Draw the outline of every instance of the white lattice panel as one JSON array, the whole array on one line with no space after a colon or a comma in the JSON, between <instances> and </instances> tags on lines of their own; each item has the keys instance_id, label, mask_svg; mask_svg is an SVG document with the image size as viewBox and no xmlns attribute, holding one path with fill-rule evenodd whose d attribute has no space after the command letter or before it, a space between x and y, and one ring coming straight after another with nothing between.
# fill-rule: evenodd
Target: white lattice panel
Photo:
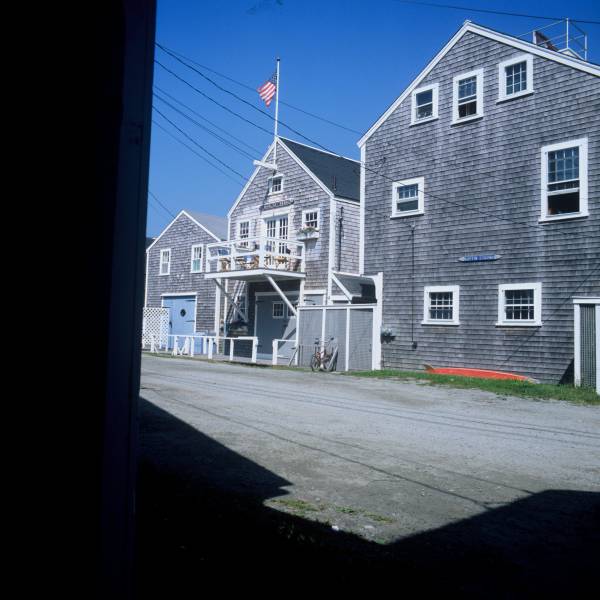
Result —
<instances>
[{"instance_id":1,"label":"white lattice panel","mask_svg":"<svg viewBox=\"0 0 600 600\"><path fill-rule=\"evenodd\" d=\"M157 349L167 347L168 336L169 332L169 309L158 307L144 307L143 312L142 347L150 349L153 338Z\"/></svg>"}]
</instances>

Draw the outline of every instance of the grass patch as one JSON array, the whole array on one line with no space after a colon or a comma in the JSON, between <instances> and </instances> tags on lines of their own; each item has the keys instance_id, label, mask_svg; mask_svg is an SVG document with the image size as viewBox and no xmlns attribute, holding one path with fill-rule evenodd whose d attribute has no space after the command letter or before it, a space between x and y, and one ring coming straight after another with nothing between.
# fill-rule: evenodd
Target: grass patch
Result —
<instances>
[{"instance_id":1,"label":"grass patch","mask_svg":"<svg viewBox=\"0 0 600 600\"><path fill-rule=\"evenodd\" d=\"M580 404L600 405L600 398L591 387L575 387L571 385L538 384L525 381L485 379L429 373L418 371L406 371L387 369L378 371L355 371L343 374L349 376L369 378L394 379L404 381L421 381L426 384L433 385L443 385L460 389L478 389L504 395L535 399L553 399L567 401Z\"/></svg>"},{"instance_id":2,"label":"grass patch","mask_svg":"<svg viewBox=\"0 0 600 600\"><path fill-rule=\"evenodd\" d=\"M271 502L282 505L289 509L300 512L318 512L322 509L308 502L302 500L296 499L276 499Z\"/></svg>"}]
</instances>

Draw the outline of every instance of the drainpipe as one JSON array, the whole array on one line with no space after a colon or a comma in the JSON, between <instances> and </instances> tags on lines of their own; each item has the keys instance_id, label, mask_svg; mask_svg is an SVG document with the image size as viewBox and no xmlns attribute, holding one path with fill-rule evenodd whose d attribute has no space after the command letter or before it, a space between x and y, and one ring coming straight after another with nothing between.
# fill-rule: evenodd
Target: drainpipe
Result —
<instances>
[{"instance_id":1,"label":"drainpipe","mask_svg":"<svg viewBox=\"0 0 600 600\"><path fill-rule=\"evenodd\" d=\"M344 207L340 205L340 213L337 219L338 232L337 255L337 272L341 271L341 259L342 241L343 221L343 217Z\"/></svg>"}]
</instances>

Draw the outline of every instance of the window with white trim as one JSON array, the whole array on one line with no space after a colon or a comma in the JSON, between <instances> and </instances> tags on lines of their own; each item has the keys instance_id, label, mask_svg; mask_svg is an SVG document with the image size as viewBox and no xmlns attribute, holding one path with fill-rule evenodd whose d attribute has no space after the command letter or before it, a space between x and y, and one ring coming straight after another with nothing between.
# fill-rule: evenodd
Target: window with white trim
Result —
<instances>
[{"instance_id":1,"label":"window with white trim","mask_svg":"<svg viewBox=\"0 0 600 600\"><path fill-rule=\"evenodd\" d=\"M453 123L468 121L483 116L483 68L453 77Z\"/></svg>"},{"instance_id":2,"label":"window with white trim","mask_svg":"<svg viewBox=\"0 0 600 600\"><path fill-rule=\"evenodd\" d=\"M533 59L532 55L521 55L499 63L499 101L505 100L529 94L533 91Z\"/></svg>"},{"instance_id":3,"label":"window with white trim","mask_svg":"<svg viewBox=\"0 0 600 600\"><path fill-rule=\"evenodd\" d=\"M171 249L163 249L160 253L160 258L159 275L170 275L170 265Z\"/></svg>"},{"instance_id":4,"label":"window with white trim","mask_svg":"<svg viewBox=\"0 0 600 600\"><path fill-rule=\"evenodd\" d=\"M302 228L312 228L318 230L319 228L319 209L318 208L314 209L310 209L302 211Z\"/></svg>"},{"instance_id":5,"label":"window with white trim","mask_svg":"<svg viewBox=\"0 0 600 600\"><path fill-rule=\"evenodd\" d=\"M438 95L439 85L437 83L417 89L412 92L412 105L411 124L414 124L433 120L438 118Z\"/></svg>"},{"instance_id":6,"label":"window with white trim","mask_svg":"<svg viewBox=\"0 0 600 600\"><path fill-rule=\"evenodd\" d=\"M202 244L192 245L191 254L191 273L200 273L202 270Z\"/></svg>"},{"instance_id":7,"label":"window with white trim","mask_svg":"<svg viewBox=\"0 0 600 600\"><path fill-rule=\"evenodd\" d=\"M587 138L542 147L542 163L541 167L542 177L542 207L541 216L542 220L557 220L588 215L588 192L587 169L588 147Z\"/></svg>"},{"instance_id":8,"label":"window with white trim","mask_svg":"<svg viewBox=\"0 0 600 600\"><path fill-rule=\"evenodd\" d=\"M283 319L284 317L284 303L281 301L277 301L272 303L272 317L275 319Z\"/></svg>"},{"instance_id":9,"label":"window with white trim","mask_svg":"<svg viewBox=\"0 0 600 600\"><path fill-rule=\"evenodd\" d=\"M392 217L402 217L423 214L424 210L424 178L420 177L407 180L393 182Z\"/></svg>"},{"instance_id":10,"label":"window with white trim","mask_svg":"<svg viewBox=\"0 0 600 600\"><path fill-rule=\"evenodd\" d=\"M503 284L499 285L498 312L498 325L523 326L541 326L541 283L535 283Z\"/></svg>"},{"instance_id":11,"label":"window with white trim","mask_svg":"<svg viewBox=\"0 0 600 600\"><path fill-rule=\"evenodd\" d=\"M238 225L238 239L247 239L249 238L250 228L250 222L248 221L241 221Z\"/></svg>"},{"instance_id":12,"label":"window with white trim","mask_svg":"<svg viewBox=\"0 0 600 600\"><path fill-rule=\"evenodd\" d=\"M273 177L269 178L269 194L277 194L283 191L283 175L273 176Z\"/></svg>"},{"instance_id":13,"label":"window with white trim","mask_svg":"<svg viewBox=\"0 0 600 600\"><path fill-rule=\"evenodd\" d=\"M459 325L459 286L426 286L424 289L424 315L423 324L455 325Z\"/></svg>"}]
</instances>

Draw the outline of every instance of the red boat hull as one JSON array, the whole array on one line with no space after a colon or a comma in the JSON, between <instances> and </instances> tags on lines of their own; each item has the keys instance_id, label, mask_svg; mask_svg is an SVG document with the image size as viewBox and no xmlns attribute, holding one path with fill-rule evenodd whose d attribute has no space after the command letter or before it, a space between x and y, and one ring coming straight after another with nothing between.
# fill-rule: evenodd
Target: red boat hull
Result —
<instances>
[{"instance_id":1,"label":"red boat hull","mask_svg":"<svg viewBox=\"0 0 600 600\"><path fill-rule=\"evenodd\" d=\"M428 372L438 374L454 375L467 377L496 379L503 379L525 381L534 381L529 377L506 372L489 370L468 368L435 368L430 365L425 364L425 370Z\"/></svg>"}]
</instances>

